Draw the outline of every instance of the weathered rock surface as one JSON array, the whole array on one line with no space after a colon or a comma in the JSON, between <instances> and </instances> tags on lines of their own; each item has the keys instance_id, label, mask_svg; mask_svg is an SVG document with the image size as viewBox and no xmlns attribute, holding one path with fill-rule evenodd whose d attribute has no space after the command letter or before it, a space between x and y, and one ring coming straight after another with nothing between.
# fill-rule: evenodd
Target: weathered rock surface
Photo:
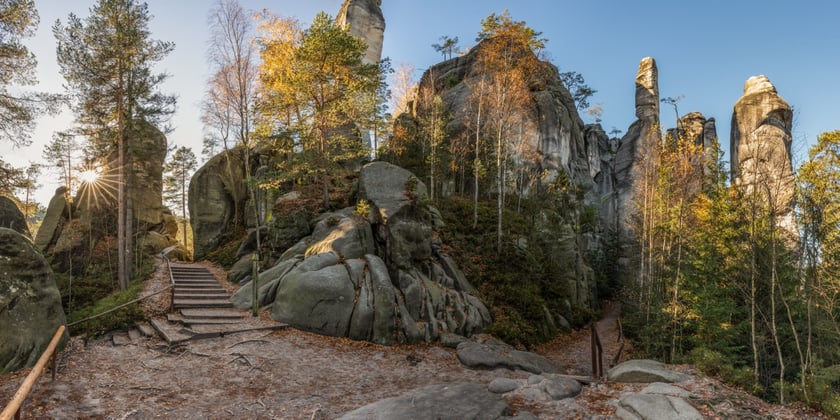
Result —
<instances>
[{"instance_id":1,"label":"weathered rock surface","mask_svg":"<svg viewBox=\"0 0 840 420\"><path fill-rule=\"evenodd\" d=\"M481 301L473 295L474 290L460 271L440 249L440 244L433 241L435 227L440 225L436 210L421 202L426 193L423 183L413 184L414 192L406 192L408 179L415 179L408 171L383 162L365 165L360 174L360 197L370 203L371 213L364 219L351 208L319 216L311 234L286 250L275 265L259 275L258 294L260 305L272 305L272 318L295 327L323 334L387 344L438 340L445 332L466 336L479 332L492 321L489 312ZM236 307L246 308L251 306L254 285L250 282L243 287L230 299Z\"/></svg>"},{"instance_id":2,"label":"weathered rock surface","mask_svg":"<svg viewBox=\"0 0 840 420\"><path fill-rule=\"evenodd\" d=\"M647 420L669 419L680 420L698 420L703 418L701 414L692 406L682 398L664 395L642 394L632 394L621 399L619 402L615 415L622 420L638 420L642 419Z\"/></svg>"},{"instance_id":3,"label":"weathered rock surface","mask_svg":"<svg viewBox=\"0 0 840 420\"><path fill-rule=\"evenodd\" d=\"M750 77L744 85L744 94L735 104L732 117L730 142L732 177L734 183L750 188L760 188L763 194L769 194L768 200L783 227L793 236L798 237L793 216L794 181L791 150L792 138L791 134L793 113L789 104L779 96L775 87L765 75Z\"/></svg>"},{"instance_id":4,"label":"weathered rock surface","mask_svg":"<svg viewBox=\"0 0 840 420\"><path fill-rule=\"evenodd\" d=\"M694 394L684 389L670 384L658 382L654 382L642 389L641 393L645 394L649 394L668 395L683 398L689 398L694 397Z\"/></svg>"},{"instance_id":5,"label":"weathered rock surface","mask_svg":"<svg viewBox=\"0 0 840 420\"><path fill-rule=\"evenodd\" d=\"M577 381L569 378L554 376L545 379L541 384L542 389L553 399L557 400L574 397L581 393L582 389L581 384Z\"/></svg>"},{"instance_id":6,"label":"weathered rock surface","mask_svg":"<svg viewBox=\"0 0 840 420\"><path fill-rule=\"evenodd\" d=\"M67 206L67 200L65 196L68 187L63 186L56 189L55 193L48 205L46 214L38 231L34 243L38 250L45 251L54 240L58 233L63 214L65 213Z\"/></svg>"},{"instance_id":7,"label":"weathered rock surface","mask_svg":"<svg viewBox=\"0 0 840 420\"><path fill-rule=\"evenodd\" d=\"M195 259L200 260L218 245L222 235L236 223L241 223L241 215L247 195L245 183L244 154L242 148L236 148L216 155L195 172L191 180L189 190L189 200L190 220L193 228L194 248Z\"/></svg>"},{"instance_id":8,"label":"weathered rock surface","mask_svg":"<svg viewBox=\"0 0 840 420\"><path fill-rule=\"evenodd\" d=\"M627 238L629 234L629 227L634 217L635 213L633 200L636 182L640 179L641 167L644 157L652 152L653 146L660 141L658 72L655 60L651 57L645 57L640 62L636 78L636 93L635 100L637 120L631 125L620 141L614 162L615 180L615 188L617 192L617 206L620 217L618 223L619 233Z\"/></svg>"},{"instance_id":9,"label":"weathered rock surface","mask_svg":"<svg viewBox=\"0 0 840 420\"><path fill-rule=\"evenodd\" d=\"M349 33L354 36L363 39L366 43L368 48L364 57L364 62L368 64L375 64L380 62L384 37L385 21L381 8L381 0L345 0L336 16L335 21L336 25L348 29Z\"/></svg>"},{"instance_id":10,"label":"weathered rock surface","mask_svg":"<svg viewBox=\"0 0 840 420\"><path fill-rule=\"evenodd\" d=\"M493 393L502 394L518 389L522 385L517 381L512 379L506 378L495 378L488 386L488 390Z\"/></svg>"},{"instance_id":11,"label":"weathered rock surface","mask_svg":"<svg viewBox=\"0 0 840 420\"><path fill-rule=\"evenodd\" d=\"M491 369L502 368L523 370L534 373L558 373L558 367L550 360L537 354L518 350L504 343L488 343L464 342L457 347L457 356L460 362L469 368Z\"/></svg>"},{"instance_id":12,"label":"weathered rock surface","mask_svg":"<svg viewBox=\"0 0 840 420\"><path fill-rule=\"evenodd\" d=\"M61 304L60 294L55 282L50 266L41 254L27 238L10 229L0 228L0 373L5 373L19 369L33 366L59 326L65 323L65 317Z\"/></svg>"},{"instance_id":13,"label":"weathered rock surface","mask_svg":"<svg viewBox=\"0 0 840 420\"><path fill-rule=\"evenodd\" d=\"M131 156L133 172L129 190L132 196L134 218L139 222L141 227L158 225L162 223L165 209L162 198L163 174L163 167L167 151L167 140L163 132L145 120L135 120L132 127L138 134L128 150Z\"/></svg>"},{"instance_id":14,"label":"weathered rock surface","mask_svg":"<svg viewBox=\"0 0 840 420\"><path fill-rule=\"evenodd\" d=\"M25 217L13 200L4 196L0 196L0 227L7 228L15 231L28 238L31 238L31 233L29 232Z\"/></svg>"},{"instance_id":15,"label":"weathered rock surface","mask_svg":"<svg viewBox=\"0 0 840 420\"><path fill-rule=\"evenodd\" d=\"M458 382L426 386L416 389L404 395L379 401L344 414L340 419L428 419L497 419L509 414L509 407L503 398L497 394L487 391L484 386L477 384Z\"/></svg>"},{"instance_id":16,"label":"weathered rock surface","mask_svg":"<svg viewBox=\"0 0 840 420\"><path fill-rule=\"evenodd\" d=\"M681 382L689 379L689 376L673 371L665 367L663 363L657 361L644 359L626 361L614 367L608 371L608 380L616 382L627 382L644 383L663 382L668 383Z\"/></svg>"}]
</instances>

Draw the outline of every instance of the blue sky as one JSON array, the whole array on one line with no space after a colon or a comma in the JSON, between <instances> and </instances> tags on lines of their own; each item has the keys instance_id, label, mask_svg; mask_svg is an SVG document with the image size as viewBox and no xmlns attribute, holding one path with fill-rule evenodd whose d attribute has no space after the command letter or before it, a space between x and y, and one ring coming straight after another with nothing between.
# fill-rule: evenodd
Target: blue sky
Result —
<instances>
[{"instance_id":1,"label":"blue sky","mask_svg":"<svg viewBox=\"0 0 840 420\"><path fill-rule=\"evenodd\" d=\"M482 18L508 9L515 20L522 20L549 39L546 49L552 62L564 71L577 70L597 92L591 101L604 107L603 128L625 130L634 119L634 79L640 59L649 55L657 59L661 97L683 95L679 105L680 115L694 110L716 119L720 141L728 153L730 120L734 102L741 96L744 82L751 76L765 73L775 85L780 95L795 108L794 149L800 161L819 133L840 128L840 33L837 29L840 2L825 0L791 2L787 1L708 0L703 2L599 0L579 1L553 0L428 0L424 1L382 0L386 26L383 55L391 58L393 64L411 63L420 71L440 61L441 56L430 47L441 35L457 36L462 47L472 46ZM204 53L208 36L207 15L214 2L207 0L147 0L154 18L150 24L154 38L176 42L175 51L157 68L172 75L163 90L179 96L178 110L172 121L176 129L169 137L170 143L192 147L199 154L202 136L198 110L208 72ZM59 92L63 82L55 62L55 42L50 29L57 18L65 21L69 11L85 17L94 0L35 0L42 20L36 37L28 42L39 61L40 89ZM244 8L255 11L264 9L308 23L321 9L335 16L343 0L243 0ZM73 118L66 116L42 119L30 148L14 149L5 144L0 145L0 156L18 166L40 159L41 149L55 131L67 129ZM56 176L44 174L37 199L46 205L57 185ZM674 126L672 109L662 108L663 125Z\"/></svg>"}]
</instances>

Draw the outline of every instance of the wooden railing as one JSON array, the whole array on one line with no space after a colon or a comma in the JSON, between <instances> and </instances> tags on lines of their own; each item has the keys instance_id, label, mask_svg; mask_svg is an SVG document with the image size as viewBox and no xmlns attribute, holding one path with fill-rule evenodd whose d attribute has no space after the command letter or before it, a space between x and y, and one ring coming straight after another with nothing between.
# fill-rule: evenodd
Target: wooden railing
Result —
<instances>
[{"instance_id":1,"label":"wooden railing","mask_svg":"<svg viewBox=\"0 0 840 420\"><path fill-rule=\"evenodd\" d=\"M591 337L591 349L592 375L593 379L599 380L604 376L603 365L603 348L597 331L596 322L590 323Z\"/></svg>"},{"instance_id":2,"label":"wooden railing","mask_svg":"<svg viewBox=\"0 0 840 420\"><path fill-rule=\"evenodd\" d=\"M46 365L51 359L52 363L52 380L55 380L57 368L56 359L56 349L65 331L65 325L60 325L49 344L42 354L35 366L27 376L16 393L15 393L10 402L0 414L0 420L8 420L14 417L17 420L20 418L20 408L27 397L34 384L43 372Z\"/></svg>"}]
</instances>

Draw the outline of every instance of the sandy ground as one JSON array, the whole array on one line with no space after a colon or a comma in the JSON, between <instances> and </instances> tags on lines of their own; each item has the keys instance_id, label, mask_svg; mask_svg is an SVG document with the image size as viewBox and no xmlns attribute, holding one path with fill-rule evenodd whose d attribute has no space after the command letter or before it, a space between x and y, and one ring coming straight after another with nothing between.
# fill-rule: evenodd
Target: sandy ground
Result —
<instances>
[{"instance_id":1,"label":"sandy ground","mask_svg":"<svg viewBox=\"0 0 840 420\"><path fill-rule=\"evenodd\" d=\"M75 336L60 356L58 379L53 383L46 374L37 383L24 406L23 418L101 418L124 419L157 418L259 418L326 419L381 399L396 396L425 385L453 381L465 381L486 384L499 376L526 381L530 373L510 370L470 370L459 364L454 350L434 345L395 346L389 347L322 336L289 329L280 331L239 333L173 347L156 337L139 338L126 345L114 346L108 336L87 342ZM709 418L815 418L817 414L801 408L775 406L725 386L714 379L699 377L678 385L698 395L690 402ZM609 418L615 411L615 400L644 387L640 384L601 383L586 386L577 398L559 401L533 400L515 392L505 396L514 411L526 410L543 418ZM536 350L559 364L569 374L590 375L590 337L588 328L559 338ZM618 348L618 306L608 305L598 329L605 351L604 366L608 367ZM28 371L0 376L0 402L8 402ZM147 290L157 290L169 280L162 269L148 284ZM169 302L161 298L145 304L144 309L152 313L163 311ZM696 374L689 366L677 366L679 371Z\"/></svg>"}]
</instances>

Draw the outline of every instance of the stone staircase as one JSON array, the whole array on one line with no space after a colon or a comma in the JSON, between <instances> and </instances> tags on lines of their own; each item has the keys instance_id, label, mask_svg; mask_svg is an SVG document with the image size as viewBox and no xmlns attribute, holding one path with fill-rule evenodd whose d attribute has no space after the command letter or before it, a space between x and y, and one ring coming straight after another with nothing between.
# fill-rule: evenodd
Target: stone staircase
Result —
<instances>
[{"instance_id":1,"label":"stone staircase","mask_svg":"<svg viewBox=\"0 0 840 420\"><path fill-rule=\"evenodd\" d=\"M174 284L174 290L172 302L172 311L165 319L161 318L152 319L151 324L170 345L178 344L191 340L216 337L226 334L256 330L274 330L286 328L288 325L258 318L252 318L249 312L235 309L229 300L230 295L206 268L197 264L171 263L170 268Z\"/></svg>"}]
</instances>

